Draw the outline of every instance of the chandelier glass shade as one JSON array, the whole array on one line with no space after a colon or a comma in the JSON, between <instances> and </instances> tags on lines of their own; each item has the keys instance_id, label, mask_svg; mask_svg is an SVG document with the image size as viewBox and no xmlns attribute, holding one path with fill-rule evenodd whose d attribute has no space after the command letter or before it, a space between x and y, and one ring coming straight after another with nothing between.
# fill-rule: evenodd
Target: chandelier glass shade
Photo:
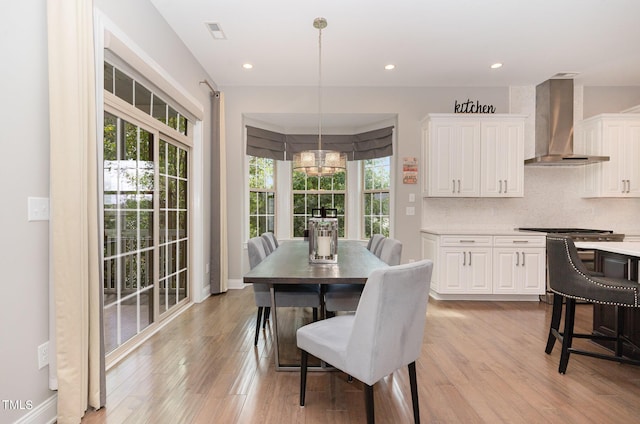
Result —
<instances>
[{"instance_id":1,"label":"chandelier glass shade","mask_svg":"<svg viewBox=\"0 0 640 424\"><path fill-rule=\"evenodd\" d=\"M325 18L319 17L314 20L313 27L319 30L319 35L318 88L318 114L319 118L318 127L318 149L302 151L293 155L293 167L294 171L304 172L308 176L330 176L346 169L347 155L346 153L330 150L322 150L322 95L321 91L322 85L322 29L326 28L327 22Z\"/></svg>"}]
</instances>

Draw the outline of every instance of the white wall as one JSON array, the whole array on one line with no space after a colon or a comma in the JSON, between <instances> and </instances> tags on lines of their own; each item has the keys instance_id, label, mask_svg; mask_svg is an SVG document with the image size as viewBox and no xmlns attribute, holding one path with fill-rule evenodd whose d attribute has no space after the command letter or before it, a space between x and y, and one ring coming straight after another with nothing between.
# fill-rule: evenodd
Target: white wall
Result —
<instances>
[{"instance_id":1,"label":"white wall","mask_svg":"<svg viewBox=\"0 0 640 424\"><path fill-rule=\"evenodd\" d=\"M48 368L39 371L36 352L38 345L48 340L48 222L27 222L27 196L48 197L49 189L48 105L46 16L44 0L26 0L3 5L4 22L0 31L0 50L3 56L0 72L0 90L2 97L0 112L4 122L2 133L2 157L0 193L1 202L0 213L1 236L0 246L1 280L2 294L0 298L0 400L31 401L34 406L39 405L53 394L48 389ZM0 422L13 422L28 411L8 408L0 402Z\"/></svg>"}]
</instances>

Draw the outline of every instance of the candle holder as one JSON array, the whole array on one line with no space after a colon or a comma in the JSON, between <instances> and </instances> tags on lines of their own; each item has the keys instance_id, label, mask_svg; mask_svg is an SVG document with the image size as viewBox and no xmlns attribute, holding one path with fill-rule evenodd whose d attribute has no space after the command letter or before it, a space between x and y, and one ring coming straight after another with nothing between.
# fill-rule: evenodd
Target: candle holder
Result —
<instances>
[{"instance_id":1,"label":"candle holder","mask_svg":"<svg viewBox=\"0 0 640 424\"><path fill-rule=\"evenodd\" d=\"M309 231L309 263L337 263L338 259L337 251L338 239L338 228L337 209L312 209L312 218L310 218L308 223ZM327 212L333 212L333 216L327 216Z\"/></svg>"}]
</instances>

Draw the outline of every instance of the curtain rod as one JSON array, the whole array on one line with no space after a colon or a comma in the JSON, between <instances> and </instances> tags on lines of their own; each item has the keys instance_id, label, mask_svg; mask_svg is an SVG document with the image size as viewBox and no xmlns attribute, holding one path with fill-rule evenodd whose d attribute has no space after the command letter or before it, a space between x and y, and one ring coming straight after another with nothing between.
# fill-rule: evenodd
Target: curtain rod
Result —
<instances>
[{"instance_id":1,"label":"curtain rod","mask_svg":"<svg viewBox=\"0 0 640 424\"><path fill-rule=\"evenodd\" d=\"M217 97L219 96L220 92L213 87L207 80L202 80L204 81L200 81L200 84L206 84L214 95Z\"/></svg>"}]
</instances>

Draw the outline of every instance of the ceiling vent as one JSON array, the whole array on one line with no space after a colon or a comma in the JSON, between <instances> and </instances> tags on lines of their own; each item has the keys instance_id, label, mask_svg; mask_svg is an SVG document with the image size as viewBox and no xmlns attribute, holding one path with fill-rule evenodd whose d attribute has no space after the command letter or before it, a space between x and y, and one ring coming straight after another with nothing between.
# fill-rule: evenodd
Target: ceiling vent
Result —
<instances>
[{"instance_id":1,"label":"ceiling vent","mask_svg":"<svg viewBox=\"0 0 640 424\"><path fill-rule=\"evenodd\" d=\"M212 36L215 40L222 40L226 39L226 37L219 24L217 23L206 23L206 25Z\"/></svg>"}]
</instances>

